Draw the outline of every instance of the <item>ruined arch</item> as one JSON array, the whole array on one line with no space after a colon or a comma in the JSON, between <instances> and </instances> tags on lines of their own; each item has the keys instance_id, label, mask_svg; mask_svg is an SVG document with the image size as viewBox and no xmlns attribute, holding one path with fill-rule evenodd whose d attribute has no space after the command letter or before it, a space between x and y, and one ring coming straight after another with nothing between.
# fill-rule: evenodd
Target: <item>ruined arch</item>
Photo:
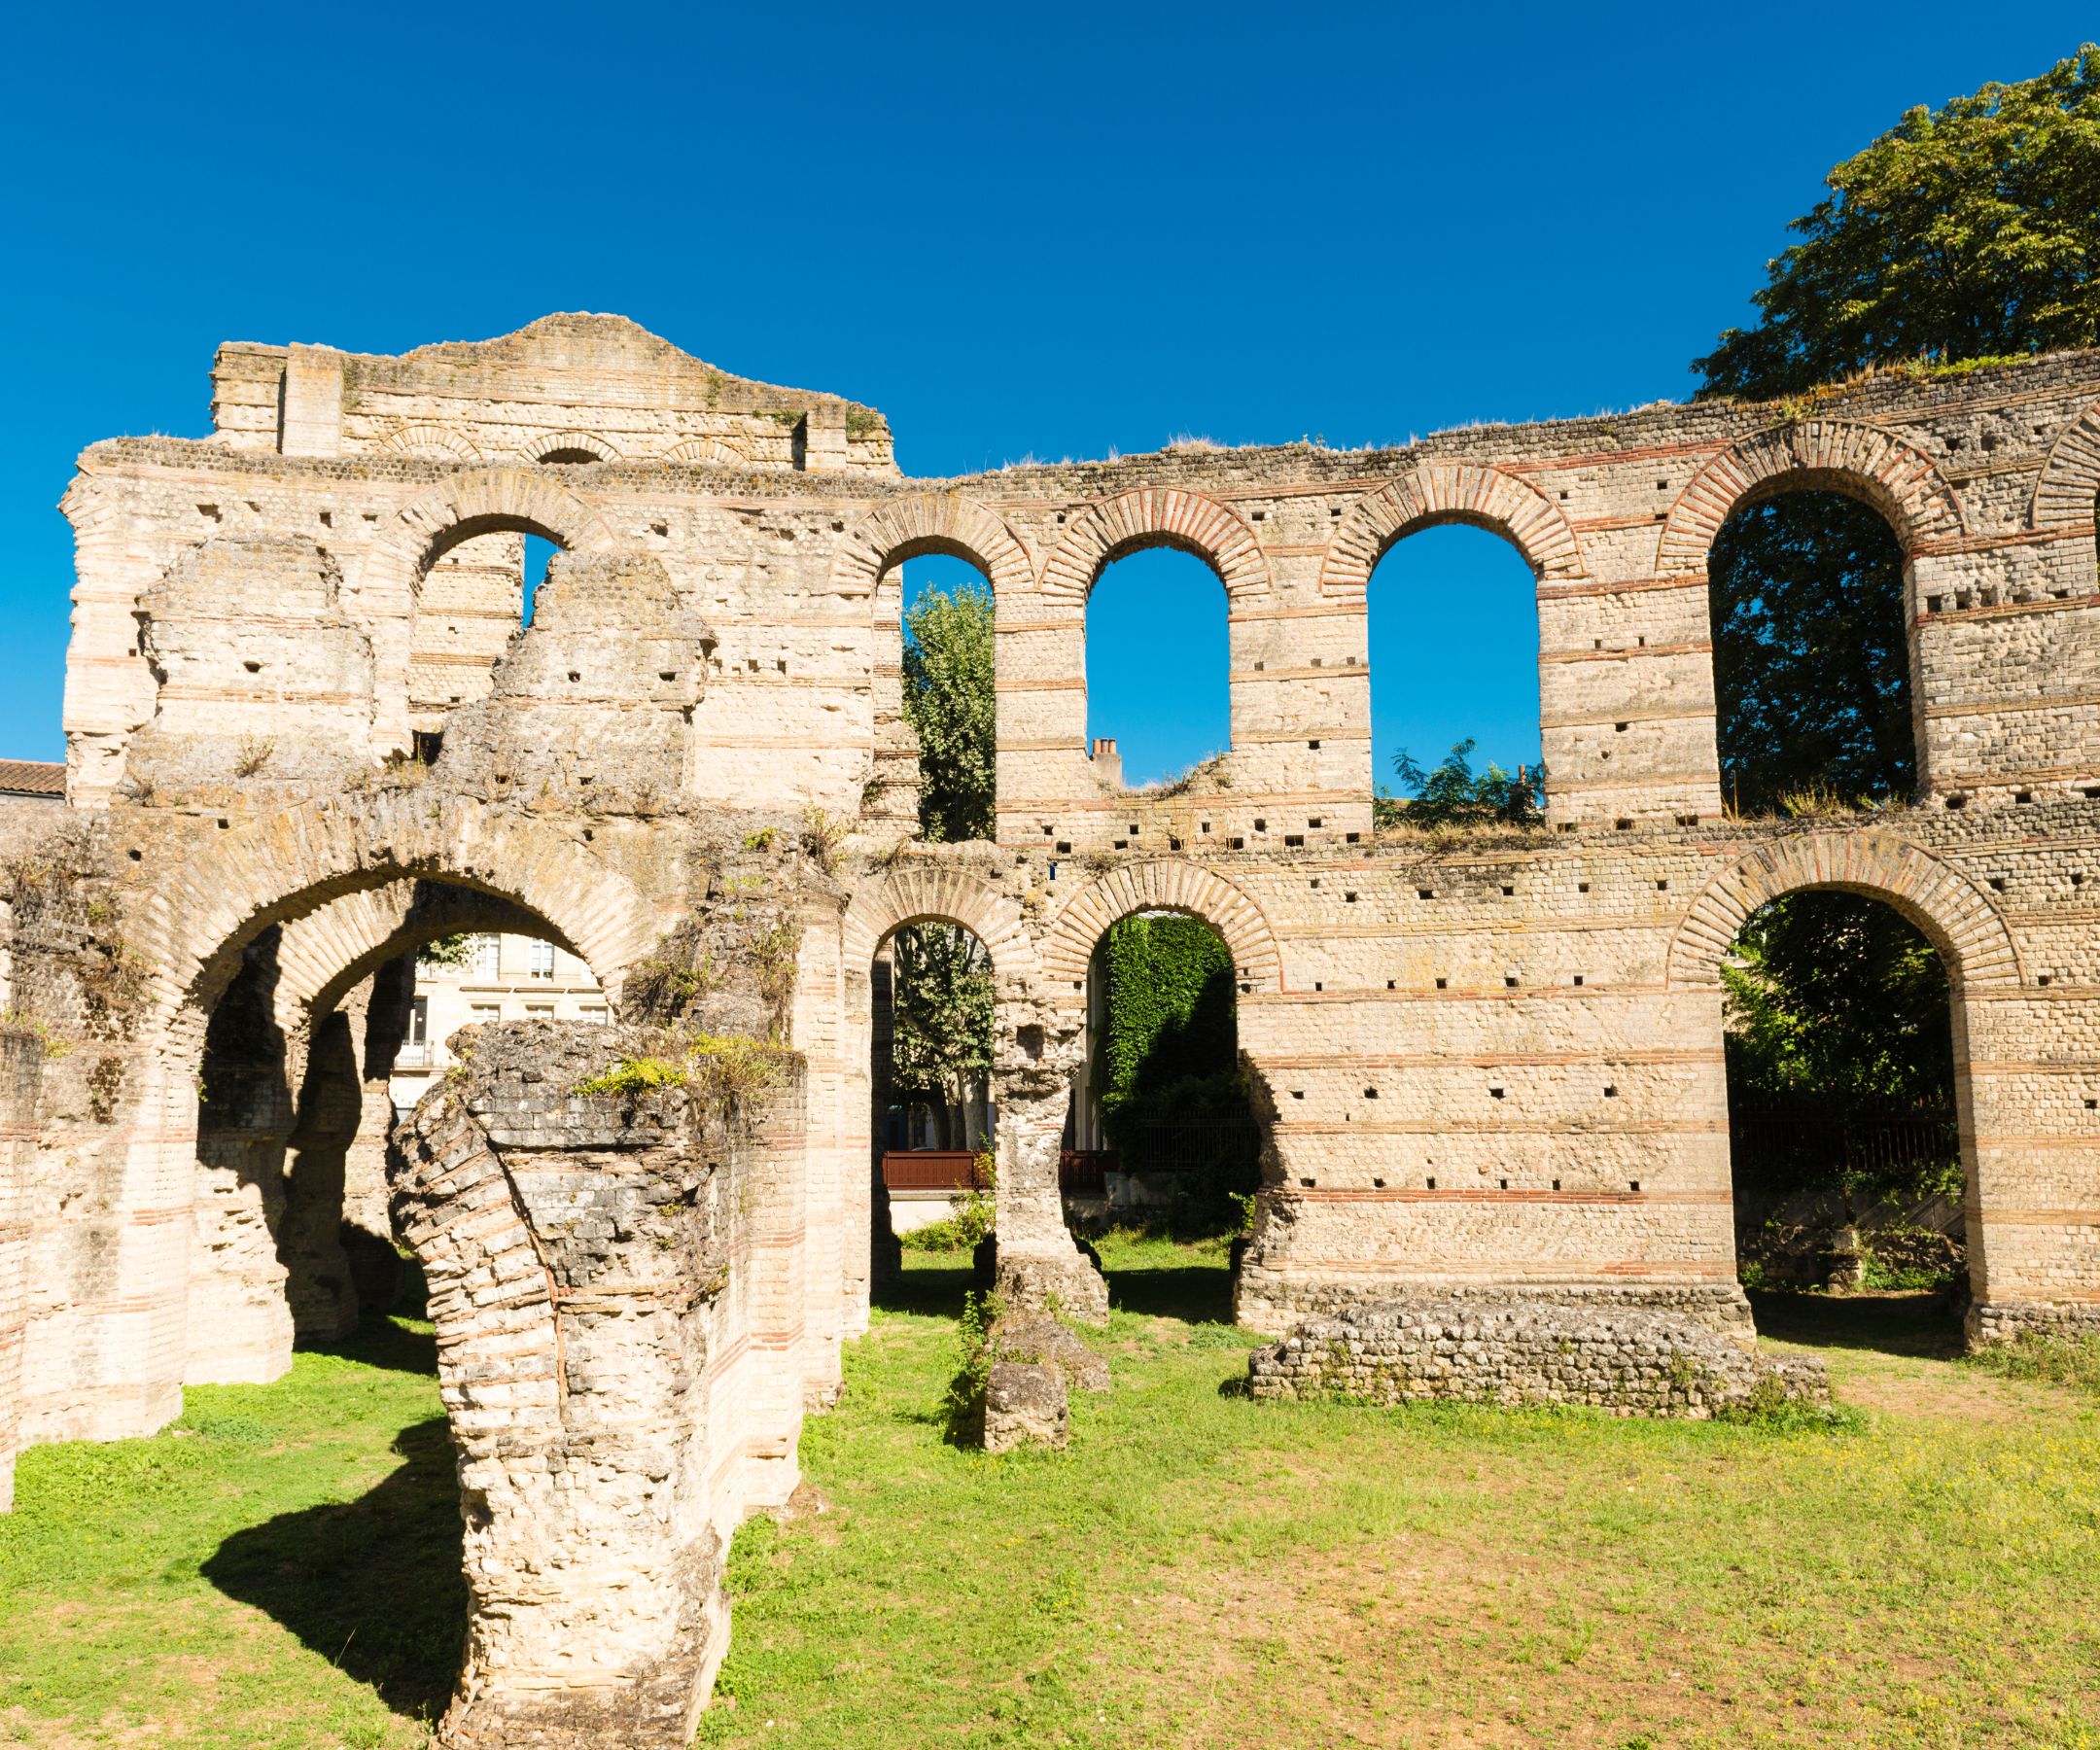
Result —
<instances>
[{"instance_id":1,"label":"ruined arch","mask_svg":"<svg viewBox=\"0 0 2100 1750\"><path fill-rule=\"evenodd\" d=\"M579 460L608 464L621 461L618 451L600 435L582 430L563 430L535 435L524 447L525 459L538 465L555 465L574 464Z\"/></svg>"},{"instance_id":2,"label":"ruined arch","mask_svg":"<svg viewBox=\"0 0 2100 1750\"><path fill-rule=\"evenodd\" d=\"M334 1009L347 993L386 962L450 935L472 931L542 935L551 927L540 914L515 900L478 889L418 878L345 893L284 926L278 949L278 1009L288 1032L306 1020L317 1022ZM556 930L558 945L588 960Z\"/></svg>"},{"instance_id":3,"label":"ruined arch","mask_svg":"<svg viewBox=\"0 0 2100 1750\"><path fill-rule=\"evenodd\" d=\"M2028 504L2028 528L2038 531L2056 530L2068 533L2092 532L2100 500L2100 403L2089 408L2055 439Z\"/></svg>"},{"instance_id":4,"label":"ruined arch","mask_svg":"<svg viewBox=\"0 0 2100 1750\"><path fill-rule=\"evenodd\" d=\"M1657 573L1664 578L1703 573L1712 542L1725 522L1739 507L1793 489L1836 491L1865 502L1888 519L1908 558L1962 537L1967 531L1966 511L1957 494L1928 456L1892 435L1874 427L1829 419L1812 418L1752 435L1715 456L1691 478L1670 510L1659 544Z\"/></svg>"},{"instance_id":5,"label":"ruined arch","mask_svg":"<svg viewBox=\"0 0 2100 1750\"><path fill-rule=\"evenodd\" d=\"M1420 468L1357 500L1345 514L1327 549L1320 575L1321 593L1341 599L1361 601L1366 597L1370 577L1387 550L1418 529L1443 523L1464 523L1497 535L1516 547L1540 580L1565 580L1582 576L1583 562L1574 532L1558 507L1528 482L1494 469L1468 464L1437 463Z\"/></svg>"},{"instance_id":6,"label":"ruined arch","mask_svg":"<svg viewBox=\"0 0 2100 1750\"><path fill-rule=\"evenodd\" d=\"M363 572L363 591L381 605L412 605L428 566L463 540L511 527L542 536L567 550L606 553L619 549L620 542L597 510L557 479L523 466L473 469L434 486L402 508L368 556Z\"/></svg>"},{"instance_id":7,"label":"ruined arch","mask_svg":"<svg viewBox=\"0 0 2100 1750\"><path fill-rule=\"evenodd\" d=\"M1096 580L1108 563L1154 544L1172 546L1204 560L1218 576L1232 605L1268 594L1272 586L1270 568L1250 526L1234 509L1203 494L1180 488L1139 488L1089 505L1071 523L1044 566L1040 589L1046 599L1083 609Z\"/></svg>"},{"instance_id":8,"label":"ruined arch","mask_svg":"<svg viewBox=\"0 0 2100 1750\"><path fill-rule=\"evenodd\" d=\"M943 922L962 926L984 942L1000 984L1026 979L1035 968L1035 955L1020 906L1005 895L965 871L930 866L905 866L859 890L848 909L843 923L847 965L864 968L888 936L909 923Z\"/></svg>"},{"instance_id":9,"label":"ruined arch","mask_svg":"<svg viewBox=\"0 0 2100 1750\"><path fill-rule=\"evenodd\" d=\"M830 565L830 588L840 595L874 594L879 583L904 562L928 553L944 552L963 559L981 570L996 591L1027 589L1032 579L1032 563L1018 536L1000 517L974 501L956 493L922 493L889 502L863 516L837 545Z\"/></svg>"},{"instance_id":10,"label":"ruined arch","mask_svg":"<svg viewBox=\"0 0 2100 1750\"><path fill-rule=\"evenodd\" d=\"M667 463L682 465L749 466L752 460L750 444L742 434L732 432L713 434L686 438L667 449L661 459Z\"/></svg>"},{"instance_id":11,"label":"ruined arch","mask_svg":"<svg viewBox=\"0 0 2100 1750\"><path fill-rule=\"evenodd\" d=\"M541 918L594 969L614 1005L626 970L651 948L666 921L639 891L557 828L459 796L434 801L410 790L309 804L235 828L164 881L139 919L133 947L152 967L149 999L171 1034L196 1030L237 967L243 950L262 929L302 917L344 895L427 878L513 901Z\"/></svg>"},{"instance_id":12,"label":"ruined arch","mask_svg":"<svg viewBox=\"0 0 2100 1750\"><path fill-rule=\"evenodd\" d=\"M480 452L467 435L453 428L431 422L404 422L378 438L374 447L381 453L405 457L472 464L480 461Z\"/></svg>"},{"instance_id":13,"label":"ruined arch","mask_svg":"<svg viewBox=\"0 0 2100 1750\"><path fill-rule=\"evenodd\" d=\"M1887 902L1922 931L1944 959L1953 990L2017 985L2023 980L2016 948L2006 925L1986 897L1961 874L1914 845L1879 832L1826 832L1788 837L1752 850L1709 881L1679 927L1668 948L1665 981L1670 988L1717 987L1721 964L1743 925L1759 908L1790 892L1817 888L1848 891Z\"/></svg>"},{"instance_id":14,"label":"ruined arch","mask_svg":"<svg viewBox=\"0 0 2100 1750\"><path fill-rule=\"evenodd\" d=\"M1239 888L1191 862L1161 860L1119 867L1083 888L1061 911L1042 948L1043 968L1057 1000L1069 1006L1080 995L1095 947L1110 926L1137 911L1161 910L1183 912L1212 927L1230 948L1242 989L1281 990L1281 959L1273 931L1257 904Z\"/></svg>"}]
</instances>

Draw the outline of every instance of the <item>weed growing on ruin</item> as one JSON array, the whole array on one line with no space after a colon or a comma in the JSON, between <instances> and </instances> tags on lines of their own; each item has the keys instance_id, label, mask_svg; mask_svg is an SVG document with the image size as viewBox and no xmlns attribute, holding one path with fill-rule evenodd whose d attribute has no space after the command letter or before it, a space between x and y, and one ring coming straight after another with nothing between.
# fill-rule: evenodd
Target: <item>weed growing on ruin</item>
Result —
<instances>
[{"instance_id":1,"label":"weed growing on ruin","mask_svg":"<svg viewBox=\"0 0 2100 1750\"><path fill-rule=\"evenodd\" d=\"M245 779L255 777L263 771L274 752L274 739L268 738L246 737L240 744L234 766L236 776Z\"/></svg>"},{"instance_id":2,"label":"weed growing on ruin","mask_svg":"<svg viewBox=\"0 0 2100 1750\"><path fill-rule=\"evenodd\" d=\"M65 1058L75 1049L74 1043L53 1033L49 1023L18 1008L0 1011L0 1031L12 1031L30 1033L38 1039L42 1056L47 1061L55 1061Z\"/></svg>"},{"instance_id":3,"label":"weed growing on ruin","mask_svg":"<svg viewBox=\"0 0 2100 1750\"><path fill-rule=\"evenodd\" d=\"M797 962L801 937L800 928L790 919L781 918L752 940L749 950L755 969L758 992L770 1009L774 1037L786 1039L797 976Z\"/></svg>"},{"instance_id":4,"label":"weed growing on ruin","mask_svg":"<svg viewBox=\"0 0 2100 1750\"><path fill-rule=\"evenodd\" d=\"M770 850L775 843L778 829L772 825L746 834L742 842L744 850L749 853L758 853Z\"/></svg>"},{"instance_id":5,"label":"weed growing on ruin","mask_svg":"<svg viewBox=\"0 0 2100 1750\"><path fill-rule=\"evenodd\" d=\"M575 1085L569 1092L579 1098L629 1098L658 1089L689 1088L727 1114L778 1082L781 1065L779 1052L749 1036L692 1032L669 1035L659 1052L622 1055L605 1070Z\"/></svg>"},{"instance_id":6,"label":"weed growing on ruin","mask_svg":"<svg viewBox=\"0 0 2100 1750\"><path fill-rule=\"evenodd\" d=\"M849 822L813 804L805 813L802 842L804 850L827 877L837 874L843 848L850 832Z\"/></svg>"},{"instance_id":7,"label":"weed growing on ruin","mask_svg":"<svg viewBox=\"0 0 2100 1750\"><path fill-rule=\"evenodd\" d=\"M690 1078L686 1063L654 1056L622 1056L603 1072L576 1084L571 1090L572 1095L584 1098L627 1096L662 1088L683 1087Z\"/></svg>"},{"instance_id":8,"label":"weed growing on ruin","mask_svg":"<svg viewBox=\"0 0 2100 1750\"><path fill-rule=\"evenodd\" d=\"M957 1324L955 1344L956 1370L947 1386L942 1405L942 1417L949 1441L959 1445L982 1444L985 1392L993 1361L990 1336L1003 1311L1003 1302L996 1292L965 1291Z\"/></svg>"}]
</instances>

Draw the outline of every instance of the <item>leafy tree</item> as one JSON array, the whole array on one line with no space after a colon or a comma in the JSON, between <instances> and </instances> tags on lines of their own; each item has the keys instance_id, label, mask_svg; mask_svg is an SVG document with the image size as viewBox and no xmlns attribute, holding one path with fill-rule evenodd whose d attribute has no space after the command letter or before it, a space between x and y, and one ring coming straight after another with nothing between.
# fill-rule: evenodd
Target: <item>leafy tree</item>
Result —
<instances>
[{"instance_id":1,"label":"leafy tree","mask_svg":"<svg viewBox=\"0 0 2100 1750\"><path fill-rule=\"evenodd\" d=\"M446 970L465 969L472 963L476 939L472 934L462 932L438 938L427 944L418 951L417 960L420 964L436 969Z\"/></svg>"},{"instance_id":2,"label":"leafy tree","mask_svg":"<svg viewBox=\"0 0 2100 1750\"><path fill-rule=\"evenodd\" d=\"M1731 517L1716 537L1708 566L1723 795L1737 813L1772 813L1795 793L1828 788L1844 797L1908 798L1915 774L1903 599L1903 556L1892 530L1876 510L1837 493L1792 493L1750 506Z\"/></svg>"},{"instance_id":3,"label":"leafy tree","mask_svg":"<svg viewBox=\"0 0 2100 1750\"><path fill-rule=\"evenodd\" d=\"M952 1129L956 1114L970 1103L993 1062L995 982L987 949L973 933L956 925L929 923L903 927L893 938L892 1077L896 1094L923 1099L941 1113L945 1147L961 1145Z\"/></svg>"},{"instance_id":4,"label":"leafy tree","mask_svg":"<svg viewBox=\"0 0 2100 1750\"><path fill-rule=\"evenodd\" d=\"M921 763L920 821L924 837L941 843L993 837L995 787L994 600L988 589L971 581L951 590L928 589L903 616L903 712L919 740Z\"/></svg>"},{"instance_id":5,"label":"leafy tree","mask_svg":"<svg viewBox=\"0 0 2100 1750\"><path fill-rule=\"evenodd\" d=\"M1826 178L1830 195L1790 227L1800 239L1769 264L1767 286L1754 296L1761 319L1752 329L1731 329L1694 368L1705 377L1704 394L1758 399L1794 395L1875 366L1918 359L1946 364L2092 345L2100 340L2100 49L2089 44L2038 78L2011 85L1990 84L1935 111L1920 106Z\"/></svg>"},{"instance_id":6,"label":"leafy tree","mask_svg":"<svg viewBox=\"0 0 2100 1750\"><path fill-rule=\"evenodd\" d=\"M1513 776L1491 761L1483 773L1475 773L1469 758L1477 744L1470 738L1457 743L1436 769L1425 771L1404 748L1394 757L1395 774L1413 794L1403 807L1393 805L1392 798L1378 798L1386 808L1374 807L1375 822L1383 825L1401 822L1427 826L1494 823L1535 824L1543 819L1538 803L1544 768L1520 766Z\"/></svg>"}]
</instances>

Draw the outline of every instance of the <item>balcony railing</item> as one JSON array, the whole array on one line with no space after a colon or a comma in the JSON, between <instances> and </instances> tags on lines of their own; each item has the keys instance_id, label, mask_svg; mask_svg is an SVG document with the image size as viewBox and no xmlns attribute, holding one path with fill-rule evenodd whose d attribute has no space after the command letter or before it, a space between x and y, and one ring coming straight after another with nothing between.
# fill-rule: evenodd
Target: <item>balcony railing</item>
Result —
<instances>
[{"instance_id":1,"label":"balcony railing","mask_svg":"<svg viewBox=\"0 0 2100 1750\"><path fill-rule=\"evenodd\" d=\"M888 1191L947 1191L959 1193L985 1186L977 1172L977 1156L969 1151L917 1150L885 1152L882 1162L883 1181Z\"/></svg>"}]
</instances>

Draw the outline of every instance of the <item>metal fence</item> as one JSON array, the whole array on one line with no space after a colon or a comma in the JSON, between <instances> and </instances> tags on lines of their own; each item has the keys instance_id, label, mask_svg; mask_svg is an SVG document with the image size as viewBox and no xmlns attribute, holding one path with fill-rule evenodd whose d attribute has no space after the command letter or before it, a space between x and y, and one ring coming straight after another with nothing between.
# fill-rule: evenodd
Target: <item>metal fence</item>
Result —
<instances>
[{"instance_id":1,"label":"metal fence","mask_svg":"<svg viewBox=\"0 0 2100 1750\"><path fill-rule=\"evenodd\" d=\"M1863 1176L1885 1181L1912 1177L1927 1169L1959 1160L1960 1142L1956 1114L1945 1110L1864 1111L1837 1114L1768 1106L1731 1107L1731 1148L1737 1172L1747 1170L1760 1176Z\"/></svg>"}]
</instances>

